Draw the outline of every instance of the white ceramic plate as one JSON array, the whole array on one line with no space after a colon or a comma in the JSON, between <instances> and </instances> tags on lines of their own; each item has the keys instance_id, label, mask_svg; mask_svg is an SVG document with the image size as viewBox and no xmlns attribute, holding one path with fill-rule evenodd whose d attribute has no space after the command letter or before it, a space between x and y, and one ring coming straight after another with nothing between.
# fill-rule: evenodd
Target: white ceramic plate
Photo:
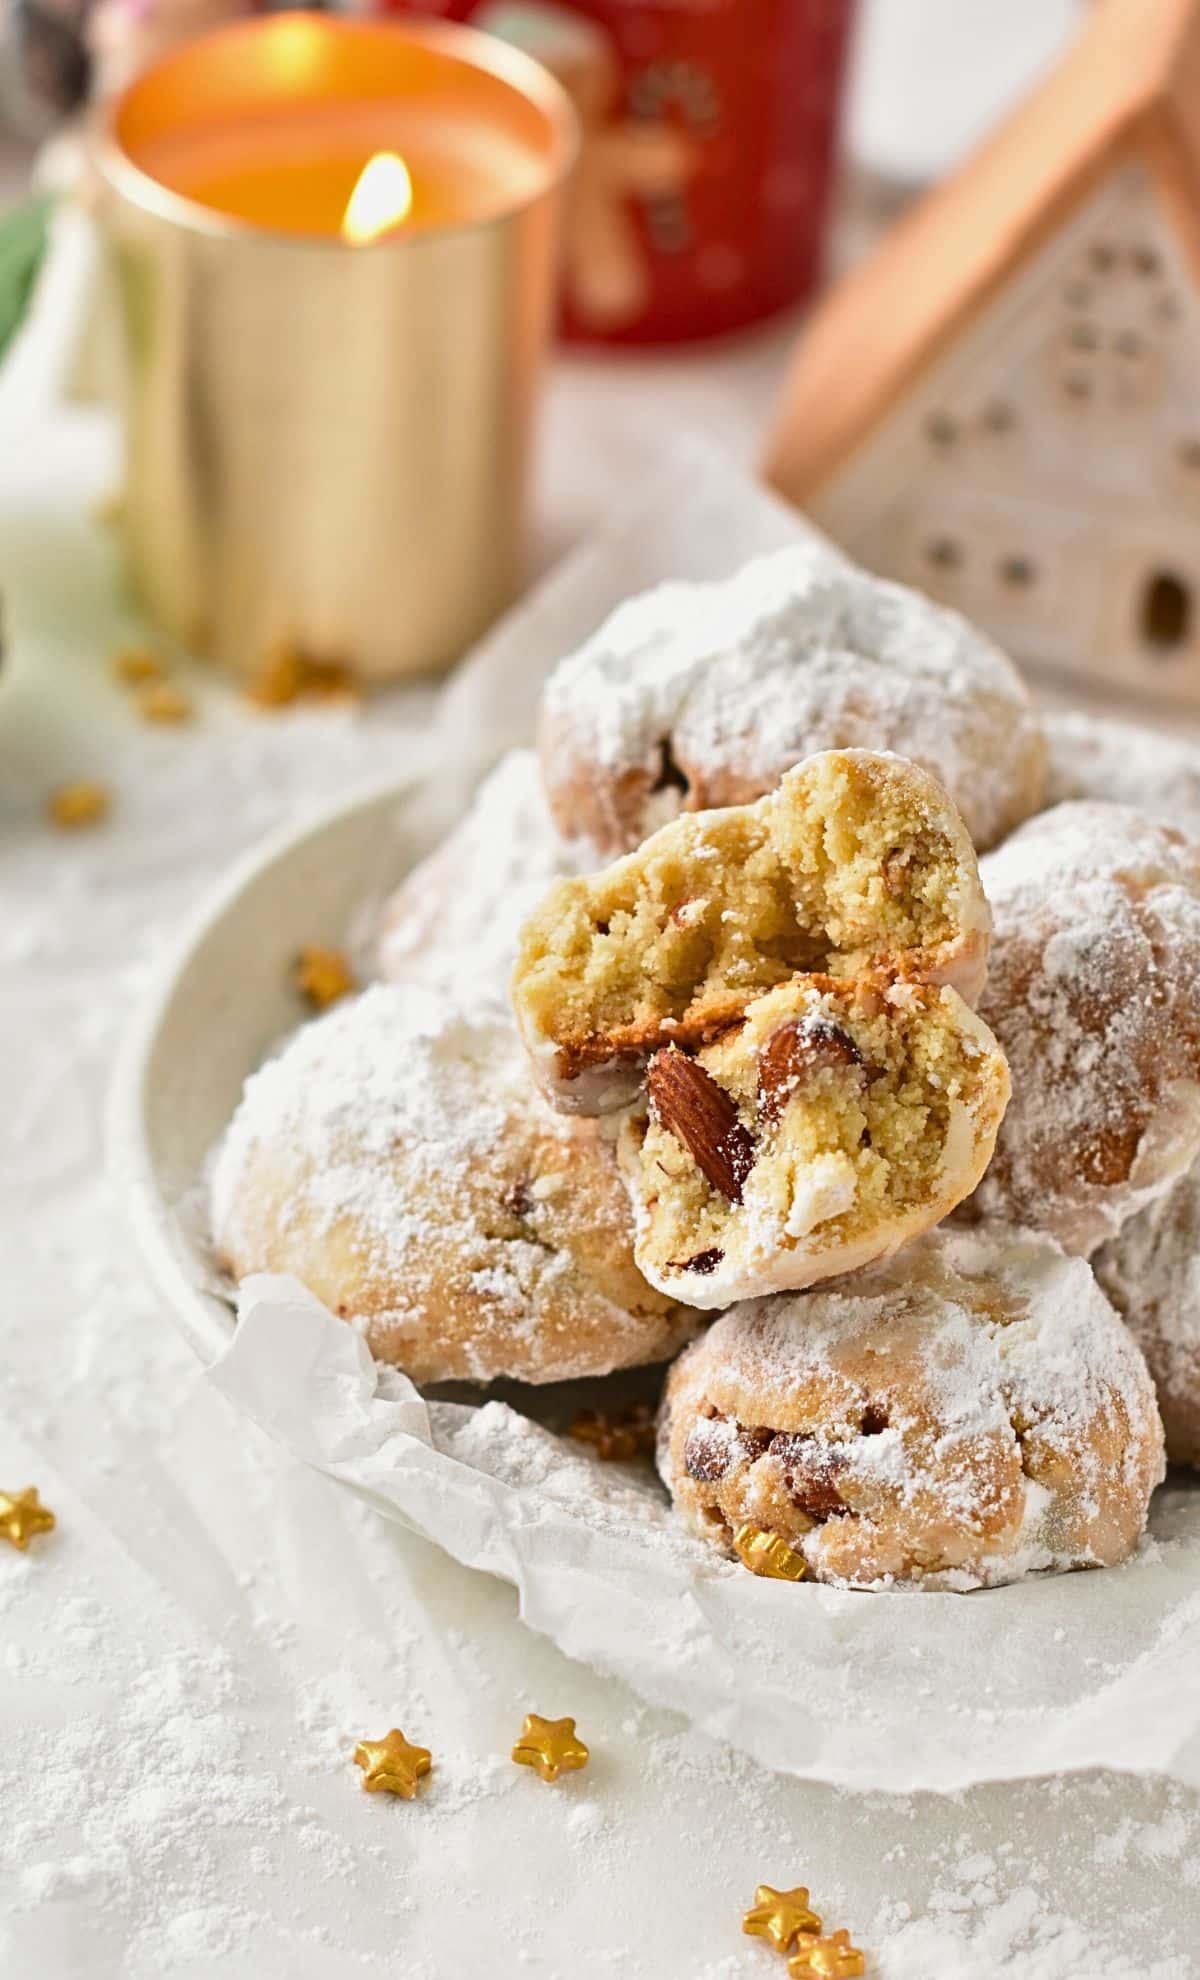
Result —
<instances>
[{"instance_id":1,"label":"white ceramic plate","mask_svg":"<svg viewBox=\"0 0 1200 1980\"><path fill-rule=\"evenodd\" d=\"M1200 1780L1200 1733L1178 1709L1180 1669L1192 1667L1200 1545L1195 1493L1159 1494L1153 1544L1125 1567L1094 1576L1051 1577L977 1595L876 1596L756 1581L686 1537L652 1479L627 1467L599 1466L528 1421L559 1422L568 1397L512 1388L517 1415L422 1400L403 1377L375 1369L361 1341L316 1305L276 1316L273 1334L243 1333L215 1376L229 1394L292 1449L466 1562L515 1582L524 1618L571 1654L624 1677L647 1698L673 1706L777 1768L861 1788L950 1787L1067 1767L1137 1765ZM243 860L198 915L165 971L117 1071L110 1122L112 1154L147 1262L173 1316L209 1368L234 1339L231 1297L216 1273L205 1231L203 1179L209 1153L237 1104L245 1078L304 1013L288 984L291 963L307 942L341 946L462 809L481 764L458 764L452 791L445 770L359 798Z\"/></svg>"},{"instance_id":2,"label":"white ceramic plate","mask_svg":"<svg viewBox=\"0 0 1200 1980\"><path fill-rule=\"evenodd\" d=\"M288 829L238 863L200 911L166 965L118 1064L110 1105L109 1146L112 1169L124 1188L141 1250L173 1316L206 1366L228 1345L233 1325L232 1306L214 1271L199 1203L206 1159L236 1107L245 1080L274 1043L306 1015L288 981L291 967L301 947L312 943L343 947L355 934L350 918L382 899L441 831L413 800L422 788L412 777L334 808L300 830Z\"/></svg>"}]
</instances>

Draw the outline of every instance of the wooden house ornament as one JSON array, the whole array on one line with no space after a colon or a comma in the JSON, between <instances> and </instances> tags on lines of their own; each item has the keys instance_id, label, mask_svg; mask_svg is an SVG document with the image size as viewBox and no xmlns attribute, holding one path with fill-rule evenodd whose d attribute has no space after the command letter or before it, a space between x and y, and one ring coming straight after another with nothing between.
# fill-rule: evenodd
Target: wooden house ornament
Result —
<instances>
[{"instance_id":1,"label":"wooden house ornament","mask_svg":"<svg viewBox=\"0 0 1200 1980\"><path fill-rule=\"evenodd\" d=\"M1064 61L964 167L919 203L817 309L796 353L766 466L769 480L868 567L916 586L960 609L1018 658L1165 699L1200 704L1200 0L1097 0L1089 24Z\"/></svg>"}]
</instances>

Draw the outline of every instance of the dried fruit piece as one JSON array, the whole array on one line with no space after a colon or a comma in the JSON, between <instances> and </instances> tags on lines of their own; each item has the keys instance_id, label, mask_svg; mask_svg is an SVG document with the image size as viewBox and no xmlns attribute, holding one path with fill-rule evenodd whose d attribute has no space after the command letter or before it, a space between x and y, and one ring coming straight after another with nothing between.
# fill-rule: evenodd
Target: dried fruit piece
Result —
<instances>
[{"instance_id":1,"label":"dried fruit piece","mask_svg":"<svg viewBox=\"0 0 1200 1980\"><path fill-rule=\"evenodd\" d=\"M687 1258L667 1260L667 1270L688 1271L701 1276L707 1276L714 1272L726 1255L720 1247L709 1247Z\"/></svg>"},{"instance_id":2,"label":"dried fruit piece","mask_svg":"<svg viewBox=\"0 0 1200 1980\"><path fill-rule=\"evenodd\" d=\"M311 945L301 950L292 974L293 985L315 1008L323 1010L358 988L357 979L345 956L338 950Z\"/></svg>"},{"instance_id":3,"label":"dried fruit piece","mask_svg":"<svg viewBox=\"0 0 1200 1980\"><path fill-rule=\"evenodd\" d=\"M89 780L78 780L59 787L47 799L47 813L53 823L62 829L71 830L87 828L101 821L108 812L111 801L109 792L102 784Z\"/></svg>"},{"instance_id":4,"label":"dried fruit piece","mask_svg":"<svg viewBox=\"0 0 1200 1980\"><path fill-rule=\"evenodd\" d=\"M527 1216L533 1203L528 1179L517 1179L506 1193L503 1199L504 1206L516 1220L521 1220Z\"/></svg>"},{"instance_id":5,"label":"dried fruit piece","mask_svg":"<svg viewBox=\"0 0 1200 1980\"><path fill-rule=\"evenodd\" d=\"M699 1419L689 1431L684 1448L684 1466L688 1475L699 1482L718 1482L739 1464L753 1463L770 1445L772 1432L744 1427L730 1417L717 1414L710 1418Z\"/></svg>"},{"instance_id":6,"label":"dried fruit piece","mask_svg":"<svg viewBox=\"0 0 1200 1980\"><path fill-rule=\"evenodd\" d=\"M739 1117L735 1103L703 1067L672 1046L653 1055L646 1076L650 1100L658 1121L686 1147L711 1186L737 1205L742 1201L742 1187L756 1159L753 1138Z\"/></svg>"},{"instance_id":7,"label":"dried fruit piece","mask_svg":"<svg viewBox=\"0 0 1200 1980\"><path fill-rule=\"evenodd\" d=\"M771 1440L769 1450L783 1468L785 1486L796 1507L815 1523L819 1523L845 1507L835 1481L837 1472L843 1468L845 1461L813 1437L802 1433L778 1433Z\"/></svg>"},{"instance_id":8,"label":"dried fruit piece","mask_svg":"<svg viewBox=\"0 0 1200 1980\"><path fill-rule=\"evenodd\" d=\"M790 1020L772 1033L762 1046L759 1057L758 1090L761 1117L768 1122L777 1121L799 1084L821 1068L854 1068L866 1078L866 1062L850 1034L824 1018L809 1017Z\"/></svg>"}]
</instances>

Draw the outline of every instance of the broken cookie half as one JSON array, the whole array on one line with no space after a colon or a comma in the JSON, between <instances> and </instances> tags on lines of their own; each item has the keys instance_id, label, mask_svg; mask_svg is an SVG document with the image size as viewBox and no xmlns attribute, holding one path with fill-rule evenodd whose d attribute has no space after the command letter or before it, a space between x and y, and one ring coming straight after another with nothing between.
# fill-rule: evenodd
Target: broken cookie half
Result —
<instances>
[{"instance_id":1,"label":"broken cookie half","mask_svg":"<svg viewBox=\"0 0 1200 1980\"><path fill-rule=\"evenodd\" d=\"M739 1020L693 1055L669 1045L648 1062L645 1102L621 1124L619 1151L636 1218L635 1258L644 1277L664 1295L700 1308L723 1308L732 1300L803 1287L878 1259L934 1225L971 1192L988 1164L1010 1091L1006 1061L990 1032L954 989L877 975L846 982L827 976L801 976L751 1002Z\"/></svg>"},{"instance_id":2,"label":"broken cookie half","mask_svg":"<svg viewBox=\"0 0 1200 1980\"><path fill-rule=\"evenodd\" d=\"M896 756L851 750L822 752L789 771L776 790L753 805L678 817L632 853L595 876L559 880L523 928L512 986L513 1007L543 1092L563 1112L604 1113L627 1104L639 1094L653 1055L672 1045L689 1054L702 1049L742 1018L751 1002L800 973L846 980L881 974L928 986L953 985L970 1004L984 983L991 924L970 839L955 805L929 773Z\"/></svg>"}]
</instances>

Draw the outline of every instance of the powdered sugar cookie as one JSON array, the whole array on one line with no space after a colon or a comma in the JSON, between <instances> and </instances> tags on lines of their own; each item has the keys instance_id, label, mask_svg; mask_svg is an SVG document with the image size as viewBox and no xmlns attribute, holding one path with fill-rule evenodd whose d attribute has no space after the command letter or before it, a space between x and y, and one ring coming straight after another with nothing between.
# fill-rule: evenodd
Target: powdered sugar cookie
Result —
<instances>
[{"instance_id":1,"label":"powdered sugar cookie","mask_svg":"<svg viewBox=\"0 0 1200 1980\"><path fill-rule=\"evenodd\" d=\"M1049 713L1043 718L1049 750L1046 797L1047 807L1071 800L1099 800L1129 804L1156 819L1200 838L1200 741L1184 742L1155 730L1078 711Z\"/></svg>"},{"instance_id":2,"label":"powdered sugar cookie","mask_svg":"<svg viewBox=\"0 0 1200 1980\"><path fill-rule=\"evenodd\" d=\"M1164 1426L1168 1461L1200 1467L1200 1169L1194 1166L1168 1193L1129 1221L1116 1239L1107 1242L1092 1260L1097 1279L1141 1346L1155 1383Z\"/></svg>"},{"instance_id":3,"label":"powdered sugar cookie","mask_svg":"<svg viewBox=\"0 0 1200 1980\"><path fill-rule=\"evenodd\" d=\"M564 835L585 835L607 856L629 850L676 813L751 802L774 788L787 768L809 755L831 748L889 749L922 765L948 789L979 847L992 845L1038 807L1042 794L1045 748L1039 721L1024 685L1010 662L963 618L908 589L873 578L816 538L757 560L723 583L668 583L623 604L579 651L561 663L545 689L540 734L541 757L550 805Z\"/></svg>"},{"instance_id":4,"label":"powdered sugar cookie","mask_svg":"<svg viewBox=\"0 0 1200 1980\"><path fill-rule=\"evenodd\" d=\"M421 1381L510 1377L536 1383L588 1375L665 1358L694 1330L698 1319L647 1286L633 1264L631 1215L612 1149L593 1122L564 1122L535 1096L511 1021L497 1015L471 1017L419 989L377 986L298 1031L280 1055L252 1077L215 1163L210 1199L216 1250L235 1277L259 1271L293 1273L335 1312L362 1330L375 1354Z\"/></svg>"},{"instance_id":5,"label":"powdered sugar cookie","mask_svg":"<svg viewBox=\"0 0 1200 1980\"><path fill-rule=\"evenodd\" d=\"M749 1001L800 971L850 978L883 966L917 980L953 984L972 1002L985 975L990 920L970 839L954 806L929 774L895 757L851 751L820 754L788 772L777 790L751 806L677 818L629 856L595 876L556 882L522 932L513 984L513 1005L540 1084L557 1107L603 1112L636 1095L648 1055L670 1043L694 1050L740 1016Z\"/></svg>"},{"instance_id":6,"label":"powdered sugar cookie","mask_svg":"<svg viewBox=\"0 0 1200 1980\"><path fill-rule=\"evenodd\" d=\"M534 752L517 749L503 758L481 785L469 810L441 844L404 879L381 912L377 949L378 972L386 981L419 984L454 995L468 985L473 999L482 995L505 1003L520 928L555 879L599 863L581 841L570 846L559 836L546 803Z\"/></svg>"},{"instance_id":7,"label":"powdered sugar cookie","mask_svg":"<svg viewBox=\"0 0 1200 1980\"><path fill-rule=\"evenodd\" d=\"M727 1554L746 1525L777 1537L802 1558L813 1578L842 1585L967 1589L1016 1579L1031 1571L1114 1564L1131 1553L1144 1527L1150 1496L1163 1474L1162 1433L1151 1382L1140 1351L1099 1290L1088 1265L1030 1234L988 1231L931 1233L888 1263L805 1296L777 1297L733 1308L681 1357L669 1376L660 1434L660 1469L691 1530Z\"/></svg>"},{"instance_id":8,"label":"powdered sugar cookie","mask_svg":"<svg viewBox=\"0 0 1200 1980\"><path fill-rule=\"evenodd\" d=\"M748 1005L742 1022L691 1057L672 1047L655 1054L648 1068L648 1107L624 1122L620 1150L636 1213L635 1258L647 1279L665 1293L707 1309L770 1291L802 1287L877 1259L939 1221L975 1187L989 1160L1008 1094L1008 1069L993 1037L955 991L902 981L800 977Z\"/></svg>"},{"instance_id":9,"label":"powdered sugar cookie","mask_svg":"<svg viewBox=\"0 0 1200 1980\"><path fill-rule=\"evenodd\" d=\"M1061 805L1031 821L982 863L995 923L990 972L979 1010L1003 1045L1012 1071L1013 1096L992 1163L971 1206L979 1214L1045 1231L1071 1251L1087 1254L1143 1206L1163 1194L1200 1152L1200 847L1129 807L1082 802Z\"/></svg>"}]
</instances>

